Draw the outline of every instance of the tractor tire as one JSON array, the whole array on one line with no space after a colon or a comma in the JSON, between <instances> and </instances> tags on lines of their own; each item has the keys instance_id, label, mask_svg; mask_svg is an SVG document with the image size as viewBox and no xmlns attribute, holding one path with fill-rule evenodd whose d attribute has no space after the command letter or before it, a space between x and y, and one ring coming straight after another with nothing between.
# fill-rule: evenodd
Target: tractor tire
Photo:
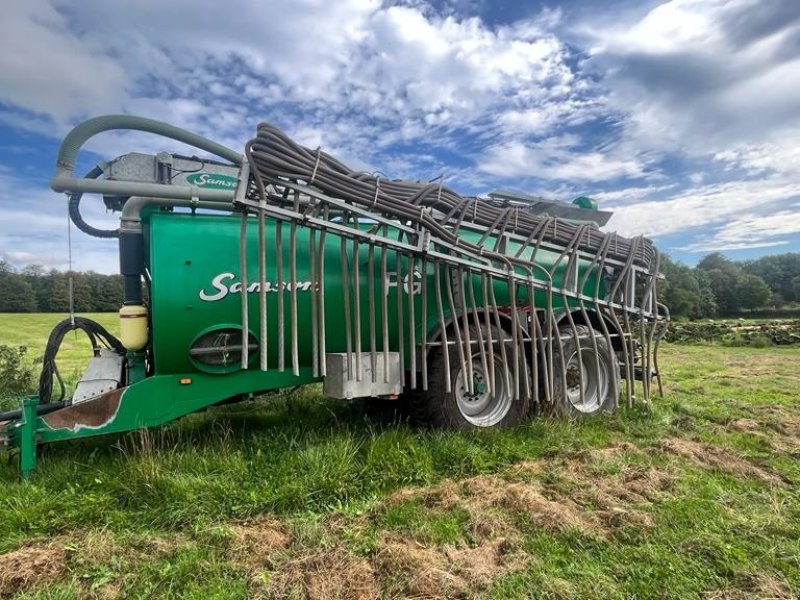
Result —
<instances>
[{"instance_id":1,"label":"tractor tire","mask_svg":"<svg viewBox=\"0 0 800 600\"><path fill-rule=\"evenodd\" d=\"M450 380L450 392L447 388L444 348L437 348L428 355L428 391L418 390L407 396L413 419L418 424L452 429L501 428L521 424L529 415L530 399L526 397L514 398L513 389L513 370L510 365L504 364L499 343L500 336L498 328L482 325L480 332L486 341L488 330L492 333L494 364L494 393L490 389L488 374L484 372L480 353L476 346L472 355L473 389L470 394L467 378L469 370L461 368L458 348L454 345L449 348ZM524 356L519 356L519 374L520 380L527 374ZM473 325L469 328L471 340L479 339L479 328ZM507 348L507 359L511 361L511 350ZM504 333L505 339L510 341L511 335ZM489 369L489 356L487 352L486 361Z\"/></svg>"},{"instance_id":2,"label":"tractor tire","mask_svg":"<svg viewBox=\"0 0 800 600\"><path fill-rule=\"evenodd\" d=\"M580 325L575 327L579 339L576 340L571 328L562 328L560 332L561 344L554 352L554 394L550 412L555 415L576 418L585 418L600 414L613 412L617 407L619 395L620 368L616 353L603 336L598 336L595 330L588 326ZM596 346L592 341L591 336L596 336ZM562 357L567 371L562 366Z\"/></svg>"}]
</instances>

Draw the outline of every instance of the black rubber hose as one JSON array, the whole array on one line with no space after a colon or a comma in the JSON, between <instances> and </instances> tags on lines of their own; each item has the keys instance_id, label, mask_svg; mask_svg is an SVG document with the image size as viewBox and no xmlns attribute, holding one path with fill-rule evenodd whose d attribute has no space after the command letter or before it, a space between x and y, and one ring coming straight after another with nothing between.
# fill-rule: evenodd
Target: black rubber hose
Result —
<instances>
[{"instance_id":1,"label":"black rubber hose","mask_svg":"<svg viewBox=\"0 0 800 600\"><path fill-rule=\"evenodd\" d=\"M36 407L36 412L39 416L44 415L64 407L68 404L64 401L54 402L46 404L41 404ZM24 412L20 409L17 410L0 413L0 422L5 422L15 420L21 418Z\"/></svg>"},{"instance_id":2,"label":"black rubber hose","mask_svg":"<svg viewBox=\"0 0 800 600\"><path fill-rule=\"evenodd\" d=\"M69 212L70 218L79 230L93 237L102 238L115 238L119 237L119 229L110 230L97 228L90 225L84 221L80 212L80 204L82 197L82 192L72 192L69 196ZM96 179L103 173L99 166L96 166L84 176L85 178Z\"/></svg>"},{"instance_id":3,"label":"black rubber hose","mask_svg":"<svg viewBox=\"0 0 800 600\"><path fill-rule=\"evenodd\" d=\"M58 323L51 332L47 344L43 358L43 365L39 385L39 403L36 408L37 415L43 415L67 406L69 402L64 398L65 392L65 386L56 366L55 359L62 341L68 332L74 330L82 330L88 337L95 351L99 349L98 340L106 346L119 354L125 354L125 348L117 338L111 334L101 324L86 318L77 316L72 319L66 319ZM15 420L21 418L23 414L23 410L17 410L0 413L0 422ZM60 389L60 396L58 401L51 401L54 377L58 381Z\"/></svg>"},{"instance_id":4,"label":"black rubber hose","mask_svg":"<svg viewBox=\"0 0 800 600\"><path fill-rule=\"evenodd\" d=\"M89 338L94 349L98 350L98 338L105 346L124 356L126 350L119 340L111 334L101 325L89 319L77 316L73 319L67 318L56 325L51 332L44 353L42 370L39 382L39 402L41 406L51 403L53 390L53 378L59 382L60 395L57 401L63 400L65 395L65 387L55 361L61 343L66 334L70 331L79 329L85 332Z\"/></svg>"}]
</instances>

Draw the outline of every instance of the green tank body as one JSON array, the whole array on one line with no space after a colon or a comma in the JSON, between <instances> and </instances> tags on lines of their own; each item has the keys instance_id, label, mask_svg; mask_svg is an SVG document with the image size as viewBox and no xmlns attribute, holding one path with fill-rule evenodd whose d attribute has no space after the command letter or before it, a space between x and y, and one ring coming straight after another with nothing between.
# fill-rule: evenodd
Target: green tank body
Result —
<instances>
[{"instance_id":1,"label":"green tank body","mask_svg":"<svg viewBox=\"0 0 800 600\"><path fill-rule=\"evenodd\" d=\"M232 376L239 371L239 362L211 369L190 357L190 347L201 336L214 328L240 327L242 282L237 264L240 218L236 216L156 212L148 218L145 229L149 243L148 269L151 274L152 345L156 374L190 373L197 370ZM416 338L437 336L439 324L433 292L428 294L427 323L422 324L421 261L416 260L414 275L409 279L409 259L387 249L387 282L381 281L380 250L375 250L375 299L386 293L389 348L393 351L399 351L398 284L405 323L409 318L409 302L412 298L417 321ZM268 338L266 342L269 369L278 368L278 338L277 334L278 294L284 293L284 317L287 328L290 319L289 244L289 224L283 224L283 291L279 290L277 258L272 251L277 233L277 221L267 220L265 225ZM329 266L324 281L327 352L345 352L344 293L339 269L341 238L329 232L325 241L325 261ZM296 260L299 331L308 331L311 317L311 279L309 253L310 227L297 227ZM259 289L255 223L249 229L247 278L250 332L258 341L259 348L264 348L264 341L259 339ZM361 305L361 347L370 349L368 246L362 243L358 262ZM300 336L298 350L300 365L310 366L312 361L311 333ZM503 280L495 280L495 299L499 307L507 309L511 306L508 287ZM382 302L376 301L376 347L382 351ZM536 258L538 265L550 271L556 255L540 249ZM527 287L517 287L517 305L521 309L529 306ZM553 270L553 286L561 287L566 267L566 263ZM434 265L428 261L425 275L429 291L434 289ZM477 307L483 307L479 277L473 276L473 285ZM347 260L351 278L354 267L352 244L346 244ZM540 290L535 297L535 306L545 309L547 294ZM594 291L596 280L593 272L586 281L587 296ZM563 308L565 300L556 293L552 302L555 310ZM267 370L263 374L264 390L275 387ZM463 238L477 242L479 235L465 231ZM289 347L287 343L284 356L285 364L290 364ZM449 315L453 312L444 296L444 311ZM406 338L403 351L407 358L410 351ZM509 245L509 251L516 253L519 245ZM483 243L493 245L496 238L490 237ZM257 355L250 357L257 369ZM467 291L468 307L472 308L470 295ZM584 269L579 269L579 279L583 279ZM354 291L350 288L351 310Z\"/></svg>"}]
</instances>

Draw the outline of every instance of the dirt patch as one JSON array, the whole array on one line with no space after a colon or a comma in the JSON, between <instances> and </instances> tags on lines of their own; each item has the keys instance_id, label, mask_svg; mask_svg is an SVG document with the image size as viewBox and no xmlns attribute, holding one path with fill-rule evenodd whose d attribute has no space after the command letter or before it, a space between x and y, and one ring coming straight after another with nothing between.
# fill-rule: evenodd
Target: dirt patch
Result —
<instances>
[{"instance_id":1,"label":"dirt patch","mask_svg":"<svg viewBox=\"0 0 800 600\"><path fill-rule=\"evenodd\" d=\"M800 453L800 422L794 423L790 418L786 423L773 421L763 422L755 419L743 418L734 420L720 428L720 432L733 431L746 433L759 439L768 447L777 452L794 455Z\"/></svg>"},{"instance_id":2,"label":"dirt patch","mask_svg":"<svg viewBox=\"0 0 800 600\"><path fill-rule=\"evenodd\" d=\"M602 534L601 527L595 515L583 510L570 498L565 496L536 480L525 482L510 482L496 476L480 476L463 481L464 498L462 506L472 515L481 515L487 507L499 507L515 513L524 515L532 524L547 530L576 529L589 534Z\"/></svg>"},{"instance_id":3,"label":"dirt patch","mask_svg":"<svg viewBox=\"0 0 800 600\"><path fill-rule=\"evenodd\" d=\"M755 432L760 431L762 427L762 423L755 419L747 418L740 418L732 421L728 423L728 427L737 431L744 432Z\"/></svg>"},{"instance_id":4,"label":"dirt patch","mask_svg":"<svg viewBox=\"0 0 800 600\"><path fill-rule=\"evenodd\" d=\"M797 596L792 592L791 588L784 578L780 576L761 573L762 574L748 576L745 586L725 588L704 593L702 597L708 600L754 600L758 599L781 600L796 600Z\"/></svg>"},{"instance_id":5,"label":"dirt patch","mask_svg":"<svg viewBox=\"0 0 800 600\"><path fill-rule=\"evenodd\" d=\"M278 552L287 548L291 541L291 537L283 523L271 516L265 515L250 520L238 523L232 526L232 538L229 550L232 560L245 565L250 571L261 572L274 566L273 556Z\"/></svg>"},{"instance_id":6,"label":"dirt patch","mask_svg":"<svg viewBox=\"0 0 800 600\"><path fill-rule=\"evenodd\" d=\"M379 597L380 591L375 571L366 559L354 556L342 548L335 548L298 556L284 563L272 573L266 595L273 598L282 598L299 596L310 600L373 600Z\"/></svg>"},{"instance_id":7,"label":"dirt patch","mask_svg":"<svg viewBox=\"0 0 800 600\"><path fill-rule=\"evenodd\" d=\"M29 542L22 548L0 555L0 598L8 598L15 594L56 579L64 574L67 570L67 552L65 548L65 540L61 538L56 538L47 543L35 542Z\"/></svg>"},{"instance_id":8,"label":"dirt patch","mask_svg":"<svg viewBox=\"0 0 800 600\"><path fill-rule=\"evenodd\" d=\"M613 475L603 474L575 461L570 461L565 468L568 481L573 484L567 495L585 511L590 510L601 527L601 533L608 533L630 524L634 524L648 528L655 526L647 507L667 496L672 490L675 478L669 471L637 466L627 466Z\"/></svg>"},{"instance_id":9,"label":"dirt patch","mask_svg":"<svg viewBox=\"0 0 800 600\"><path fill-rule=\"evenodd\" d=\"M784 485L783 480L775 473L765 467L758 466L730 450L715 445L677 438L661 441L656 447L663 452L676 455L687 459L698 465L726 472L740 477L760 479L765 482L776 485Z\"/></svg>"},{"instance_id":10,"label":"dirt patch","mask_svg":"<svg viewBox=\"0 0 800 600\"><path fill-rule=\"evenodd\" d=\"M623 455L628 454L636 455L641 453L637 446L629 442L623 441L615 441L605 448L595 450L591 450L591 454L603 460L607 461L615 459Z\"/></svg>"},{"instance_id":11,"label":"dirt patch","mask_svg":"<svg viewBox=\"0 0 800 600\"><path fill-rule=\"evenodd\" d=\"M620 443L601 455L594 453L558 463L540 478L545 469L541 462L529 463L509 469L508 478L496 475L481 475L458 482L446 481L432 488L404 490L393 495L387 502L392 503L420 500L427 510L447 512L457 507L468 512L472 542L479 543L496 538L513 540L519 537L515 521L521 517L534 526L551 531L577 530L588 535L605 537L629 523L652 528L653 522L647 507L670 492L674 479L670 472L634 466L625 466L612 475L600 472L592 465L598 456L611 456L640 451L629 444Z\"/></svg>"},{"instance_id":12,"label":"dirt patch","mask_svg":"<svg viewBox=\"0 0 800 600\"><path fill-rule=\"evenodd\" d=\"M392 534L385 534L380 541L379 548L374 560L376 567L389 588L390 596L421 598L433 600L468 596L472 591L488 587L492 581L508 572L522 568L530 559L517 548L516 542L505 538L488 540L474 547L425 547L412 540Z\"/></svg>"},{"instance_id":13,"label":"dirt patch","mask_svg":"<svg viewBox=\"0 0 800 600\"><path fill-rule=\"evenodd\" d=\"M539 474L545 471L546 467L546 463L543 461L523 461L510 466L507 471L511 476L518 475L527 477Z\"/></svg>"},{"instance_id":14,"label":"dirt patch","mask_svg":"<svg viewBox=\"0 0 800 600\"><path fill-rule=\"evenodd\" d=\"M398 533L383 533L373 563L388 597L439 598L468 597L490 585L492 581L535 560L520 549L520 520L548 531L576 530L595 537L607 538L623 527L633 524L648 528L654 526L648 507L671 490L674 478L671 473L648 468L623 465L619 471L610 475L599 471L596 462L601 463L624 454L641 453L635 446L621 442L606 449L559 462L532 461L515 465L502 475L480 475L457 482L447 481L429 488L401 490L386 500L388 504L418 502L424 511L446 513L456 508L468 512L470 531L465 532L465 542L459 545L430 545Z\"/></svg>"}]
</instances>

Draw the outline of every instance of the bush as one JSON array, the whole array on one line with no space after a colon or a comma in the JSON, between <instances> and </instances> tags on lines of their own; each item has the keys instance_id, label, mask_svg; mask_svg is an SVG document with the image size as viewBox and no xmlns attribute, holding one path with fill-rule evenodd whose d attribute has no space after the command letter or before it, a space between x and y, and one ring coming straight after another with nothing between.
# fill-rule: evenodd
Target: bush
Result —
<instances>
[{"instance_id":1,"label":"bush","mask_svg":"<svg viewBox=\"0 0 800 600\"><path fill-rule=\"evenodd\" d=\"M0 345L0 402L14 399L32 393L34 386L33 370L31 365L26 362L27 347L23 346L16 348L5 345ZM9 402L5 402L1 406L8 408ZM11 402L12 407L17 403Z\"/></svg>"}]
</instances>

